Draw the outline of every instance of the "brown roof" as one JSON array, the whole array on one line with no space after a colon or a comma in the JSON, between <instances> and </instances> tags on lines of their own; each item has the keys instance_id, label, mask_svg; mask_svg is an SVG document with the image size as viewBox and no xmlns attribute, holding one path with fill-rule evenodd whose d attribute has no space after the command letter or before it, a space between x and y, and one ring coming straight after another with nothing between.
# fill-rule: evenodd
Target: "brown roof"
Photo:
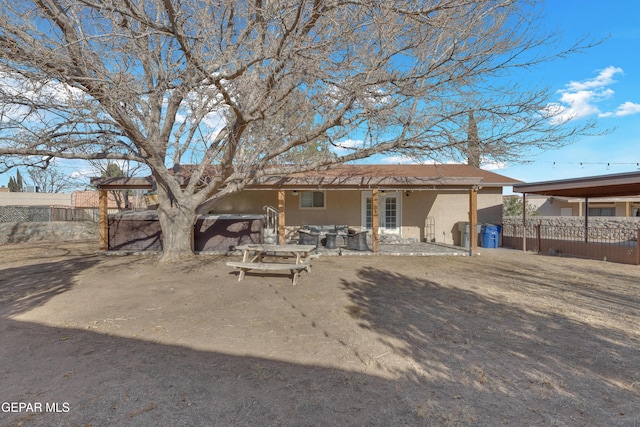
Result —
<instances>
[{"instance_id":1,"label":"brown roof","mask_svg":"<svg viewBox=\"0 0 640 427\"><path fill-rule=\"evenodd\" d=\"M636 196L640 195L640 172L627 173L587 177L561 180L530 183L522 183L514 185L514 192L537 194L552 196L577 197L583 198Z\"/></svg>"},{"instance_id":2,"label":"brown roof","mask_svg":"<svg viewBox=\"0 0 640 427\"><path fill-rule=\"evenodd\" d=\"M255 187L310 187L333 188L356 187L360 188L387 187L424 187L457 186L467 187L476 185L499 186L513 185L521 182L507 177L467 165L457 164L427 165L347 165L335 166L326 170L304 172L283 176L277 176L264 178L255 183Z\"/></svg>"},{"instance_id":3,"label":"brown roof","mask_svg":"<svg viewBox=\"0 0 640 427\"><path fill-rule=\"evenodd\" d=\"M372 188L377 187L396 188L406 188L467 187L478 185L493 187L510 186L521 182L514 179L488 171L462 164L412 165L359 165L344 164L325 169L296 173L287 175L263 177L257 180L251 187L264 189L269 188ZM103 188L150 188L149 178L108 179L92 178L91 184ZM182 175L190 170L189 167L181 167L178 173Z\"/></svg>"}]
</instances>

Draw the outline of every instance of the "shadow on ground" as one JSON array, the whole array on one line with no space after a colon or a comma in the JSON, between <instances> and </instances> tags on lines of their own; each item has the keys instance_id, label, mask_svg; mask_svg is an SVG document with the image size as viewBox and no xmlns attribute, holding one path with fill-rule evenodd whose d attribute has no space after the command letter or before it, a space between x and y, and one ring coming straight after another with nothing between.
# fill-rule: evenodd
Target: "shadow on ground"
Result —
<instances>
[{"instance_id":1,"label":"shadow on ground","mask_svg":"<svg viewBox=\"0 0 640 427\"><path fill-rule=\"evenodd\" d=\"M0 330L2 338L0 349L0 373L3 383L0 393L0 426L103 425L133 426L228 425L416 425L425 421L414 395L403 393L401 384L376 377L339 370L281 362L257 357L242 357L96 333L84 330L53 327L14 320L15 316L46 304L52 298L72 289L77 276L90 268L100 272L100 257L88 256L0 270ZM32 404L19 412L9 409L10 402ZM47 405L58 412L46 411Z\"/></svg>"},{"instance_id":2,"label":"shadow on ground","mask_svg":"<svg viewBox=\"0 0 640 427\"><path fill-rule=\"evenodd\" d=\"M515 288L519 294L540 297L566 296L565 307L576 305L575 310L590 310L612 317L629 316L628 329L602 326L588 318L581 322L569 313L553 312L554 300L547 306L531 300L510 301L501 295L492 296L470 290L475 286L452 287L376 268L364 268L359 271L356 280L341 282L353 303L349 310L363 328L379 333L382 341L396 353L417 362L412 374L405 373L413 383L430 390L432 394L426 406L437 406L437 414L455 414L455 419L483 425L636 425L640 420L640 374L637 351L640 343L633 327L637 324L640 311L637 289L637 276L620 275L626 284L635 289L633 298L620 293L620 289L598 289L566 274L557 280L538 268L528 268L515 274L513 265L483 266L482 259L455 261L469 271L450 271L451 277L474 282L474 277L489 277L488 282L504 289Z\"/></svg>"},{"instance_id":3,"label":"shadow on ground","mask_svg":"<svg viewBox=\"0 0 640 427\"><path fill-rule=\"evenodd\" d=\"M3 380L0 402L51 403L68 404L68 412L0 412L0 426L93 425L170 426L183 425L454 425L633 425L640 420L638 337L621 328L597 326L597 322L575 320L575 316L546 309L540 302L509 299L508 293L475 292L473 286L457 287L444 278L428 280L373 267L359 268L354 277L338 284L350 299L346 310L363 330L374 332L382 344L395 356L406 359L409 369L397 369L396 380L342 370L206 351L73 329L56 328L12 319L73 288L75 277L101 261L95 257L77 257L0 271L0 375ZM458 279L471 281L490 273L494 284L504 290L517 285L519 294L543 299L545 286L557 287L553 295L574 292L599 309L615 313L615 306L637 318L638 299L621 297L620 292L585 288L578 279L567 279L555 284L533 267L522 278L505 266L488 268L476 259L454 261L469 271L457 270ZM297 303L291 309L306 310ZM314 273L323 274L320 264Z\"/></svg>"}]
</instances>

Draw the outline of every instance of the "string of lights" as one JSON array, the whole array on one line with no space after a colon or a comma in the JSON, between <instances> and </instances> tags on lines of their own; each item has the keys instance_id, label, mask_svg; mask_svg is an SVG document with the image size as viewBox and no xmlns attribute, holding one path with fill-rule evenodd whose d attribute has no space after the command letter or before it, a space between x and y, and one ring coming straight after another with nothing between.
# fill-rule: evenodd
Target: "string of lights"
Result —
<instances>
[{"instance_id":1,"label":"string of lights","mask_svg":"<svg viewBox=\"0 0 640 427\"><path fill-rule=\"evenodd\" d=\"M562 161L525 161L524 164L549 164L553 167L561 165L570 165L583 167L586 166L604 166L608 169L615 166L634 166L638 169L640 169L640 162L594 162Z\"/></svg>"}]
</instances>

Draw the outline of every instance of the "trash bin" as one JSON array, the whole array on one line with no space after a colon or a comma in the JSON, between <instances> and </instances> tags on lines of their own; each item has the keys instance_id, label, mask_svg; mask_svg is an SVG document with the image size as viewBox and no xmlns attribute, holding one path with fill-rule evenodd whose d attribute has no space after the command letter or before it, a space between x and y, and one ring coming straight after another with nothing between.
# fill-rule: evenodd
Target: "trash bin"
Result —
<instances>
[{"instance_id":1,"label":"trash bin","mask_svg":"<svg viewBox=\"0 0 640 427\"><path fill-rule=\"evenodd\" d=\"M470 248L470 222L458 222L458 229L460 233L460 246L466 248ZM481 233L481 226L479 223L477 226L477 234Z\"/></svg>"},{"instance_id":2,"label":"trash bin","mask_svg":"<svg viewBox=\"0 0 640 427\"><path fill-rule=\"evenodd\" d=\"M501 230L501 226L489 224L484 224L481 229L481 246L485 248L498 248L499 236Z\"/></svg>"}]
</instances>

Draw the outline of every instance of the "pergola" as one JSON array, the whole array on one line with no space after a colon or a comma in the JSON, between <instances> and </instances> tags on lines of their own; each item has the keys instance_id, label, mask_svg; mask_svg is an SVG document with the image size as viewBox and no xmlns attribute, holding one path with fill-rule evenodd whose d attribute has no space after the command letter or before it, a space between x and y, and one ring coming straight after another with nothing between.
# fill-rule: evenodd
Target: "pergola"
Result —
<instances>
[{"instance_id":1,"label":"pergola","mask_svg":"<svg viewBox=\"0 0 640 427\"><path fill-rule=\"evenodd\" d=\"M585 231L588 231L588 204L590 198L623 197L637 196L640 195L640 172L625 173L586 177L570 179L517 184L513 185L513 191L518 192L523 194L523 207L526 207L526 194L532 194L561 197L585 198ZM526 226L526 209L523 209L523 226ZM523 250L526 250L526 234L523 232ZM585 240L587 237L589 233L585 233Z\"/></svg>"}]
</instances>

